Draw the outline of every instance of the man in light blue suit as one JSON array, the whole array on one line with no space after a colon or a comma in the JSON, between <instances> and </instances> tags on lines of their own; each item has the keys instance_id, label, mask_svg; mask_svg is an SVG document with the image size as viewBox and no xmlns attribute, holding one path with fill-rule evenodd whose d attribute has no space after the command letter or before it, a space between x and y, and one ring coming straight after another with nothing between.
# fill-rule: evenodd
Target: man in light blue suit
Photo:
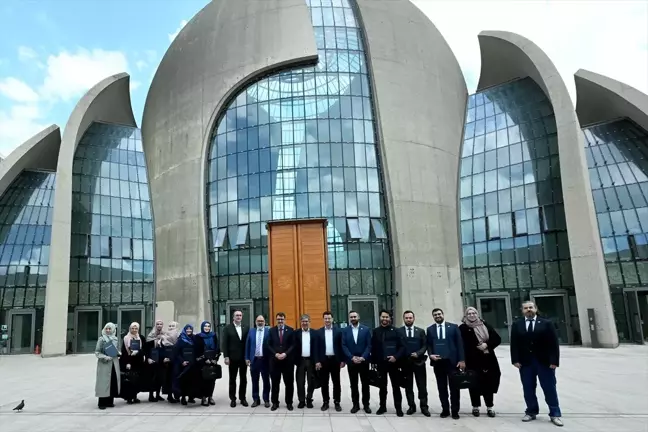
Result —
<instances>
[{"instance_id":1,"label":"man in light blue suit","mask_svg":"<svg viewBox=\"0 0 648 432\"><path fill-rule=\"evenodd\" d=\"M266 327L264 317L260 314L256 319L256 328L249 331L245 348L245 359L247 364L250 368L252 383L253 402L252 407L256 407L260 405L259 386L259 378L261 375L263 382L263 395L264 405L267 409L270 405L270 389L269 366L269 359L264 349L264 344L267 340L269 335L269 327Z\"/></svg>"}]
</instances>

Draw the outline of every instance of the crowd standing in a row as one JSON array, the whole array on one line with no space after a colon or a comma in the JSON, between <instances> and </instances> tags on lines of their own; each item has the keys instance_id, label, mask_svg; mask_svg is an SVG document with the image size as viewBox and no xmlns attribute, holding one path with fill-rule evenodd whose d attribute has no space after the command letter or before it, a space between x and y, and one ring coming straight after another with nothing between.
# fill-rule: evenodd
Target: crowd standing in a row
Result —
<instances>
[{"instance_id":1,"label":"crowd standing in a row","mask_svg":"<svg viewBox=\"0 0 648 432\"><path fill-rule=\"evenodd\" d=\"M404 326L395 328L388 310L380 311L380 326L372 330L360 323L360 315L355 311L349 311L349 325L344 328L334 326L332 312L323 313L324 327L311 330L309 315L301 315L299 330L285 325L286 315L280 312L275 315L275 327L267 327L264 316L257 316L254 330L243 324L243 313L239 310L233 313L233 322L224 328L221 344L209 321L202 322L199 334L188 323L179 333L176 322L171 322L166 330L162 321L156 321L154 329L144 339L139 335L139 323L132 323L120 347L114 323L107 323L96 345L97 367L96 393L99 409L114 407L114 398L121 397L129 404L139 403L138 392L149 391L149 402L162 401L165 393L169 403L194 404L199 398L203 406L214 405L213 394L216 380L223 376L219 360L222 355L229 370L229 406L247 405L247 370L249 366L252 384L252 408L262 404L273 411L278 410L280 387L283 380L286 409L292 412L295 380L297 385L298 408L313 408L313 395L316 387L320 387L323 401L321 411L329 410L331 402L329 383L333 384L333 408L342 412L340 374L342 368L347 368L351 390L351 413L364 412L370 415L370 385L379 388L378 416L387 412L388 379L391 383L396 416L404 416L401 386L405 389L408 416L418 411L413 389L415 382L418 393L418 407L423 415L429 417L426 362L429 358L436 379L442 418L459 419L461 382L468 382L473 417L479 417L482 397L488 417L495 417L494 396L498 392L501 374L495 350L502 341L494 328L480 318L477 309L468 307L461 325L446 322L442 310L437 308L432 311L434 323L425 330L415 325L415 313L406 310L403 315ZM545 395L551 422L557 426L563 426L556 389L555 369L560 365L558 339L552 321L537 316L534 302L522 304L524 317L511 327L511 363L519 370L526 407L524 422L535 420L539 412L536 389L538 379ZM263 383L262 393L259 387L260 377Z\"/></svg>"}]
</instances>

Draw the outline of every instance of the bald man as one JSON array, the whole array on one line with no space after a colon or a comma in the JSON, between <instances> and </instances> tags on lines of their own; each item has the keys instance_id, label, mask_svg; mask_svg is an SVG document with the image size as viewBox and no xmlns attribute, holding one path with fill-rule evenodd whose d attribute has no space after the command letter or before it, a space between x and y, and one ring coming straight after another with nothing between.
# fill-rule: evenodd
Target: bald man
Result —
<instances>
[{"instance_id":1,"label":"bald man","mask_svg":"<svg viewBox=\"0 0 648 432\"><path fill-rule=\"evenodd\" d=\"M264 352L264 343L267 339L269 334L269 329L266 325L264 317L260 315L256 317L255 325L255 329L250 330L248 336L246 343L245 356L246 363L250 368L252 387L253 400L252 407L258 407L261 403L259 393L259 375L263 380L263 401L266 408L270 407L270 389L269 366L268 357L266 352Z\"/></svg>"}]
</instances>

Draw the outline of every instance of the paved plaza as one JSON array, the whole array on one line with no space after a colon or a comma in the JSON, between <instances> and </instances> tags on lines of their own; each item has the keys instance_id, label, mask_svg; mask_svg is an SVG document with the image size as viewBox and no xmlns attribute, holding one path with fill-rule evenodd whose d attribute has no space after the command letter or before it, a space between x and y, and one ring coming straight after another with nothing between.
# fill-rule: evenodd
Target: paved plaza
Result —
<instances>
[{"instance_id":1,"label":"paved plaza","mask_svg":"<svg viewBox=\"0 0 648 432\"><path fill-rule=\"evenodd\" d=\"M472 418L467 391L462 392L461 420L439 419L440 410L433 373L428 373L432 418L426 418L419 413L401 418L396 417L390 402L388 414L383 416L359 414L353 415L348 412L351 407L347 373L343 370L343 413L320 412L321 396L316 394L316 408L288 412L283 405L275 413L265 408L229 407L226 378L218 382L215 393L216 407L170 405L166 402L149 403L145 394L140 394L141 404L129 406L119 399L115 408L104 411L97 410L94 389L96 360L93 354L44 359L34 356L0 356L0 431L100 431L175 432L191 431L266 432L320 431L369 432L450 431L473 432L529 432L557 430L548 422L546 406L541 402L541 414L537 421L527 424L520 423L524 405L517 371L509 364L507 347L501 347L497 353L503 370L502 383L496 399L497 418ZM565 426L562 430L583 431L648 432L648 346L625 345L615 350L596 350L564 346L558 376L558 387ZM26 399L26 408L21 414L10 411L22 399ZM378 391L372 387L372 410L377 410ZM250 386L248 382L248 395L251 402Z\"/></svg>"}]
</instances>

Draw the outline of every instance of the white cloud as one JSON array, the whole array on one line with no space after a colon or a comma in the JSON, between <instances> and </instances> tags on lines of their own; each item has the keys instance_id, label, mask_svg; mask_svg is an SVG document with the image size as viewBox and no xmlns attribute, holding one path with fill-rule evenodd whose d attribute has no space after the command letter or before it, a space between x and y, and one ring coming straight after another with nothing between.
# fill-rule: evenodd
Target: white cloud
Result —
<instances>
[{"instance_id":1,"label":"white cloud","mask_svg":"<svg viewBox=\"0 0 648 432\"><path fill-rule=\"evenodd\" d=\"M176 30L175 32L168 35L170 43L171 41L172 43L174 39L175 39L182 29L188 22L187 20L182 20L180 23L180 25Z\"/></svg>"},{"instance_id":2,"label":"white cloud","mask_svg":"<svg viewBox=\"0 0 648 432\"><path fill-rule=\"evenodd\" d=\"M132 80L131 78L130 85L130 90L133 91L137 90L141 85L141 83L140 81Z\"/></svg>"},{"instance_id":3,"label":"white cloud","mask_svg":"<svg viewBox=\"0 0 648 432\"><path fill-rule=\"evenodd\" d=\"M539 2L484 1L412 0L416 5L430 18L447 40L458 59L471 92L475 90L480 74L480 54L477 36L481 30L503 30L517 33L535 42L553 61L575 101L575 87L572 75L580 68L588 69L626 83L644 92L648 92L648 14L648 3L644 2L619 0L602 2L558 1L554 0Z\"/></svg>"},{"instance_id":4,"label":"white cloud","mask_svg":"<svg viewBox=\"0 0 648 432\"><path fill-rule=\"evenodd\" d=\"M1 94L10 99L17 102L36 102L39 98L38 94L26 83L14 77L8 77L4 79L0 79L0 94Z\"/></svg>"},{"instance_id":5,"label":"white cloud","mask_svg":"<svg viewBox=\"0 0 648 432\"><path fill-rule=\"evenodd\" d=\"M41 122L42 114L36 104L21 104L12 106L8 111L0 111L0 152L6 156L16 147L49 125Z\"/></svg>"},{"instance_id":6,"label":"white cloud","mask_svg":"<svg viewBox=\"0 0 648 432\"><path fill-rule=\"evenodd\" d=\"M149 64L145 61L143 60L139 60L136 62L136 66L138 70L141 70L147 67L148 65Z\"/></svg>"},{"instance_id":7,"label":"white cloud","mask_svg":"<svg viewBox=\"0 0 648 432\"><path fill-rule=\"evenodd\" d=\"M38 56L37 52L33 49L29 47L25 46L19 46L18 49L18 56L19 60L26 62L27 62L34 59L38 57Z\"/></svg>"},{"instance_id":8,"label":"white cloud","mask_svg":"<svg viewBox=\"0 0 648 432\"><path fill-rule=\"evenodd\" d=\"M74 54L64 50L57 55L50 55L47 61L46 69L47 73L40 91L46 99L67 101L81 95L97 83L110 75L129 71L126 55L119 51L107 51L100 49L89 50L85 49L78 49Z\"/></svg>"}]
</instances>

